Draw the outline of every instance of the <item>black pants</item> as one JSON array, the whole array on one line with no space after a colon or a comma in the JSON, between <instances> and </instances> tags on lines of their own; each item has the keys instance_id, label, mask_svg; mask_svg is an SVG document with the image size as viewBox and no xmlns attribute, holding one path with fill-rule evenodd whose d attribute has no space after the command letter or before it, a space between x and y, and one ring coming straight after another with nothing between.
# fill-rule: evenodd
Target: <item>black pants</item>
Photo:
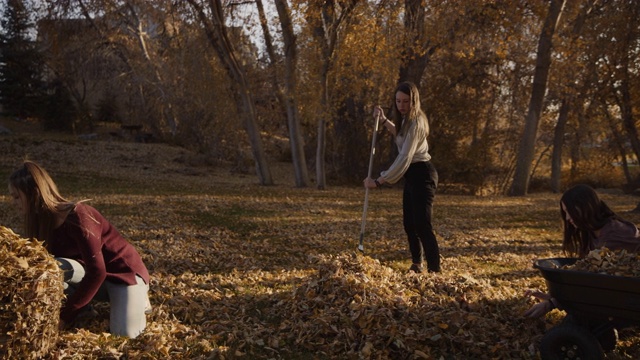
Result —
<instances>
[{"instance_id":1,"label":"black pants","mask_svg":"<svg viewBox=\"0 0 640 360\"><path fill-rule=\"evenodd\" d=\"M440 271L440 260L438 244L432 226L432 212L434 199L438 181L438 175L434 166L429 162L419 162L411 164L404 176L405 182L403 197L403 225L408 237L409 245L413 263L418 264L422 263L423 253L426 259L428 271Z\"/></svg>"}]
</instances>

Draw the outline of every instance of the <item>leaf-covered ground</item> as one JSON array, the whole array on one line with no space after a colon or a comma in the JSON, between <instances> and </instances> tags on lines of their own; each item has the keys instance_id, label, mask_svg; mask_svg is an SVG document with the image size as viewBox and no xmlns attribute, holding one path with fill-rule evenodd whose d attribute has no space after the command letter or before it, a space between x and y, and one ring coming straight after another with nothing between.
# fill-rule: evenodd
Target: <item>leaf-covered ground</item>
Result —
<instances>
[{"instance_id":1,"label":"leaf-covered ground","mask_svg":"<svg viewBox=\"0 0 640 360\"><path fill-rule=\"evenodd\" d=\"M10 135L0 140L0 174L5 178L24 156L39 162L51 171L65 196L76 200L88 198L139 250L152 274L151 299L154 307L144 334L133 340L108 335L108 305L96 305L97 317L84 320L81 328L62 333L50 359L334 359L537 359L537 343L546 331L562 319L564 313L555 310L544 319L532 320L520 316L534 301L523 296L527 288L545 289L544 280L532 266L534 259L561 256L558 194L535 194L525 197L479 197L438 194L435 204L434 224L441 248L443 273L418 275L408 273L409 255L401 224L400 187L370 192L364 255L357 252L364 196L362 187L332 187L324 191L293 187L293 173L286 164L272 164L276 186L258 186L255 175L232 173L227 165L206 166L188 151L166 145L101 141L82 141L71 138ZM629 359L640 357L640 337L636 327L621 330L618 348L606 358ZM638 224L640 216L629 212L640 199L618 194L602 195L622 215ZM6 193L0 197L0 224L20 231L20 225Z\"/></svg>"}]
</instances>

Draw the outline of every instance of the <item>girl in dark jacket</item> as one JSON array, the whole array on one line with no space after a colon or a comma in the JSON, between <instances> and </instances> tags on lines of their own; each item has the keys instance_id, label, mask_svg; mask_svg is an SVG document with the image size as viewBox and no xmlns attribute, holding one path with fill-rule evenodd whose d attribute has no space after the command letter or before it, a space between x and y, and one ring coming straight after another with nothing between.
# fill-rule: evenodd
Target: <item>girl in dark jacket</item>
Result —
<instances>
[{"instance_id":1,"label":"girl in dark jacket","mask_svg":"<svg viewBox=\"0 0 640 360\"><path fill-rule=\"evenodd\" d=\"M118 231L94 208L82 202L71 202L61 196L56 185L44 168L31 161L26 161L10 175L9 190L14 202L24 221L24 235L44 242L47 249L58 261L64 273L66 300L61 311L60 318L61 329L70 326L78 314L89 305L92 299L108 299L110 303L110 330L112 334L133 338L140 334L146 327L145 311L150 309L148 295L149 273L136 249L120 235Z\"/></svg>"},{"instance_id":2,"label":"girl in dark jacket","mask_svg":"<svg viewBox=\"0 0 640 360\"><path fill-rule=\"evenodd\" d=\"M569 256L583 258L587 256L590 251L605 247L611 250L620 250L624 249L630 252L638 252L640 248L640 233L634 224L623 219L611 210L605 202L601 200L594 189L587 185L580 184L571 188L562 195L560 202L560 212L563 222L564 235L563 240L563 251ZM538 291L527 291L526 295L535 297L543 301L532 306L524 315L528 317L541 317L557 306L556 302L549 294Z\"/></svg>"}]
</instances>

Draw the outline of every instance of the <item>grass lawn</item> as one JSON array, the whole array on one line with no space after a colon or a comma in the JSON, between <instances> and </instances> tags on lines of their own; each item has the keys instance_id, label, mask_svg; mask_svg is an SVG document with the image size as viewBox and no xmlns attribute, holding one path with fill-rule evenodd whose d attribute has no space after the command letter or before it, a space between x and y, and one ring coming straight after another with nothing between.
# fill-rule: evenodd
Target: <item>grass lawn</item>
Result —
<instances>
[{"instance_id":1,"label":"grass lawn","mask_svg":"<svg viewBox=\"0 0 640 360\"><path fill-rule=\"evenodd\" d=\"M0 140L0 174L4 179L25 156L47 167L65 196L73 200L89 199L140 251L152 275L151 298L154 307L145 333L133 340L108 335L108 306L96 305L99 317L83 322L78 329L62 332L56 348L51 350L51 359L330 359L537 359L537 344L546 331L562 320L564 313L556 309L543 319L533 320L520 316L534 301L523 296L527 288L545 289L544 281L532 264L535 259L561 256L558 194L544 193L521 197L481 197L438 194L435 201L434 224L440 245L443 272L439 274L409 275L410 256L402 227L400 186L370 193L363 255L357 251L364 196L362 187L330 187L327 191L293 187L293 173L287 164L273 164L276 186L259 186L255 175L232 173L229 166L188 165L189 151L161 144L137 144L104 140L84 141L67 138L41 138L30 135L10 135ZM640 340L635 327L622 330L617 348L606 356L611 359L631 359L640 357ZM620 194L602 194L611 207L627 219L640 224L640 215L630 212L640 199ZM0 224L20 232L20 224L6 192L0 196Z\"/></svg>"}]
</instances>

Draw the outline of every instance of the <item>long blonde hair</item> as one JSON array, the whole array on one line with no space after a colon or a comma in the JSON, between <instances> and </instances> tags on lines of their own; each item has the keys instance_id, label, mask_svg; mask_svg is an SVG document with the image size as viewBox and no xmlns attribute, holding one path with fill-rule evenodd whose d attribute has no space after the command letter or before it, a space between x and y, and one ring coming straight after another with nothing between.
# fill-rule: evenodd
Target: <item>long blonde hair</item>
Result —
<instances>
[{"instance_id":1,"label":"long blonde hair","mask_svg":"<svg viewBox=\"0 0 640 360\"><path fill-rule=\"evenodd\" d=\"M416 85L412 82L406 81L399 84L394 93L394 97L399 91L410 96L410 111L404 120L398 110L394 99L394 116L394 123L397 129L401 129L396 133L399 135L404 136L414 121L415 121L418 128L418 135L423 134L427 138L429 134L429 126L426 114L422 111L421 106L419 92Z\"/></svg>"},{"instance_id":2,"label":"long blonde hair","mask_svg":"<svg viewBox=\"0 0 640 360\"><path fill-rule=\"evenodd\" d=\"M26 202L23 217L25 235L30 238L34 238L45 242L49 239L58 219L65 216L69 211L75 207L75 203L68 200L61 196L56 185L46 170L33 161L25 160L22 165L11 174L9 178L9 186L15 190L20 192L26 197Z\"/></svg>"}]
</instances>

